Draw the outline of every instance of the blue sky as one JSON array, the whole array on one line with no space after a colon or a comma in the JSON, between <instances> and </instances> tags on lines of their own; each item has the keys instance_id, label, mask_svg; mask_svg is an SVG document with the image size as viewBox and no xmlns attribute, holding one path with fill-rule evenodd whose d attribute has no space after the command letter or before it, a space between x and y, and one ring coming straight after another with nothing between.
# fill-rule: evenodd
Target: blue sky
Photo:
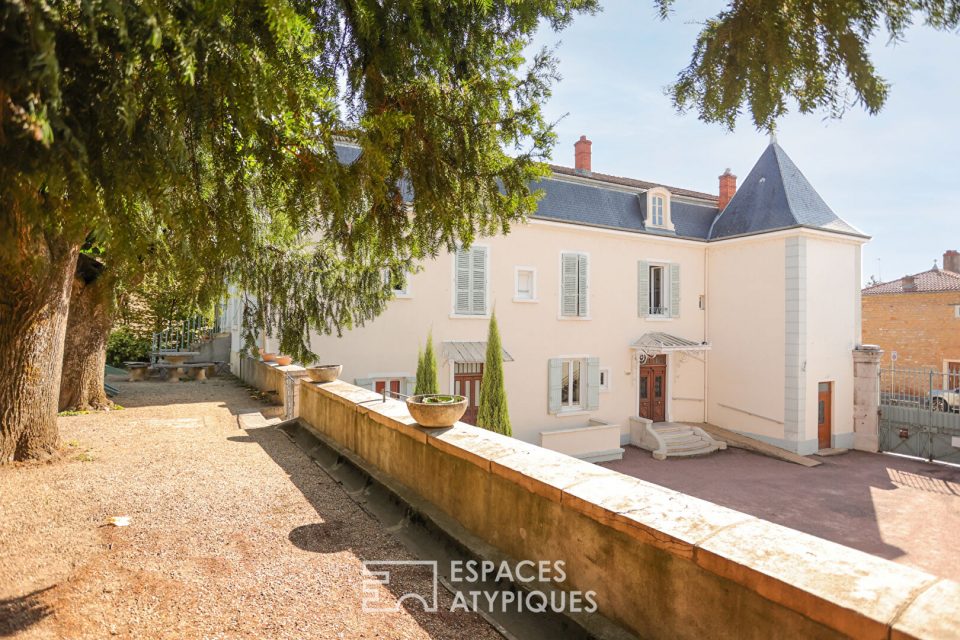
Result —
<instances>
[{"instance_id":1,"label":"blue sky","mask_svg":"<svg viewBox=\"0 0 960 640\"><path fill-rule=\"evenodd\" d=\"M864 249L863 280L877 274L888 280L928 269L948 249L960 249L960 36L919 26L908 32L905 42L887 46L885 37L873 42L874 61L881 75L892 84L886 107L874 117L854 106L842 120L826 120L822 114L790 114L778 124L777 140L837 214L872 237ZM729 166L742 182L768 142L768 135L757 132L745 118L731 134L718 125L703 124L694 114L678 115L663 90L687 64L701 21L723 7L716 2L679 2L670 20L660 23L652 2L605 1L603 11L595 16L578 16L570 27L558 34L544 28L533 46L556 46L561 80L545 110L551 121L562 118L557 127L559 139L552 156L555 163L573 166L573 142L585 133L593 142L593 170L714 193L718 190L717 177Z\"/></svg>"}]
</instances>

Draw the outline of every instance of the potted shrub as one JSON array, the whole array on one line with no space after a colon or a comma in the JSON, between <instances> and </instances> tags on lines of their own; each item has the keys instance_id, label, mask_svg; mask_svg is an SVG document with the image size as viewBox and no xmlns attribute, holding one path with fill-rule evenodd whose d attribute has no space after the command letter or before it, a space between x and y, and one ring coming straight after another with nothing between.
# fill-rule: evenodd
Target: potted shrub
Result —
<instances>
[{"instance_id":1,"label":"potted shrub","mask_svg":"<svg viewBox=\"0 0 960 640\"><path fill-rule=\"evenodd\" d=\"M421 394L410 397L406 401L409 412L421 427L432 428L444 428L452 426L464 415L467 407L467 397L460 395L430 394Z\"/></svg>"},{"instance_id":2,"label":"potted shrub","mask_svg":"<svg viewBox=\"0 0 960 640\"><path fill-rule=\"evenodd\" d=\"M292 364L292 357L288 355L276 355L276 361L279 366L286 366Z\"/></svg>"},{"instance_id":3,"label":"potted shrub","mask_svg":"<svg viewBox=\"0 0 960 640\"><path fill-rule=\"evenodd\" d=\"M264 362L272 362L276 360L276 353L261 352L261 357Z\"/></svg>"},{"instance_id":4,"label":"potted shrub","mask_svg":"<svg viewBox=\"0 0 960 640\"><path fill-rule=\"evenodd\" d=\"M336 364L326 364L322 365L315 365L307 368L307 372L312 381L323 383L337 380L342 371L342 365Z\"/></svg>"}]
</instances>

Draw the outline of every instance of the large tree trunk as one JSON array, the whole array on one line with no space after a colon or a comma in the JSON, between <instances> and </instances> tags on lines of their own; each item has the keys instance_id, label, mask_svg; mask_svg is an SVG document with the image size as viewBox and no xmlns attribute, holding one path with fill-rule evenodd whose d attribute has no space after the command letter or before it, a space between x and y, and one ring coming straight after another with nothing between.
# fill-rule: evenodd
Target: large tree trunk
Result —
<instances>
[{"instance_id":1,"label":"large tree trunk","mask_svg":"<svg viewBox=\"0 0 960 640\"><path fill-rule=\"evenodd\" d=\"M4 231L12 236L19 249L0 257L3 276L0 280L0 464L15 460L43 458L54 454L58 449L57 413L64 340L69 304L70 290L80 245L57 238L44 237L12 214Z\"/></svg>"},{"instance_id":2,"label":"large tree trunk","mask_svg":"<svg viewBox=\"0 0 960 640\"><path fill-rule=\"evenodd\" d=\"M63 357L63 368L60 385L59 410L97 410L106 408L112 405L104 390L104 377L106 358L106 343L114 321L113 280L110 274L102 274L102 265L81 254L73 281Z\"/></svg>"}]
</instances>

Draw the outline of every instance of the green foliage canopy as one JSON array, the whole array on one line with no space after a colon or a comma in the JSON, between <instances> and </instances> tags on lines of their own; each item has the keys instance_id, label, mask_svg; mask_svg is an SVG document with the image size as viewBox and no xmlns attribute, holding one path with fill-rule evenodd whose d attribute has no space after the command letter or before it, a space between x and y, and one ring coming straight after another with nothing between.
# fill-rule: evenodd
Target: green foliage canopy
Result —
<instances>
[{"instance_id":1,"label":"green foliage canopy","mask_svg":"<svg viewBox=\"0 0 960 640\"><path fill-rule=\"evenodd\" d=\"M955 30L960 24L960 0L802 0L798 2L771 2L767 0L737 0L705 22L695 44L691 61L668 91L679 111L695 110L703 121L720 123L733 130L737 118L746 110L759 130L773 130L778 119L787 113L792 100L801 113L823 111L840 118L850 106L859 105L872 114L879 112L888 97L889 85L877 72L867 48L882 26L891 41L899 41L917 17L934 29ZM662 18L666 19L676 0L656 0Z\"/></svg>"},{"instance_id":2,"label":"green foliage canopy","mask_svg":"<svg viewBox=\"0 0 960 640\"><path fill-rule=\"evenodd\" d=\"M0 240L0 265L16 271L32 268L29 245L55 237L78 245L92 234L111 260L174 273L187 285L183 294L202 303L222 294L228 280L250 294L249 330L267 325L281 341L281 349L301 360L312 359L305 330L340 331L376 316L390 296L379 269L411 269L416 260L473 240L478 235L504 231L535 208L529 182L545 173L543 160L555 138L540 109L556 77L554 60L544 51L528 63L521 54L542 20L562 29L576 12L595 10L595 0L502 0L479 3L438 0L312 0L185 0L167 3L133 3L116 0L70 0L60 3L3 3L0 19L0 216L20 231ZM352 164L339 163L334 146L338 138L358 144L363 154Z\"/></svg>"}]
</instances>

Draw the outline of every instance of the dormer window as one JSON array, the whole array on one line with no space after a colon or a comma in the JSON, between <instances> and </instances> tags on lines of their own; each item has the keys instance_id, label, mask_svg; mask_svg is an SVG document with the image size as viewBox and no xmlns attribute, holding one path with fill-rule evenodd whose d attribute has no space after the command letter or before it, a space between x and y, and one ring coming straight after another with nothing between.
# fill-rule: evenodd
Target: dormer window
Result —
<instances>
[{"instance_id":1,"label":"dormer window","mask_svg":"<svg viewBox=\"0 0 960 640\"><path fill-rule=\"evenodd\" d=\"M671 219L670 204L670 192L660 186L646 191L647 207L646 225L651 228L663 229L670 231L674 231L674 226Z\"/></svg>"},{"instance_id":2,"label":"dormer window","mask_svg":"<svg viewBox=\"0 0 960 640\"><path fill-rule=\"evenodd\" d=\"M651 225L660 227L664 226L664 197L657 195L651 197Z\"/></svg>"}]
</instances>

